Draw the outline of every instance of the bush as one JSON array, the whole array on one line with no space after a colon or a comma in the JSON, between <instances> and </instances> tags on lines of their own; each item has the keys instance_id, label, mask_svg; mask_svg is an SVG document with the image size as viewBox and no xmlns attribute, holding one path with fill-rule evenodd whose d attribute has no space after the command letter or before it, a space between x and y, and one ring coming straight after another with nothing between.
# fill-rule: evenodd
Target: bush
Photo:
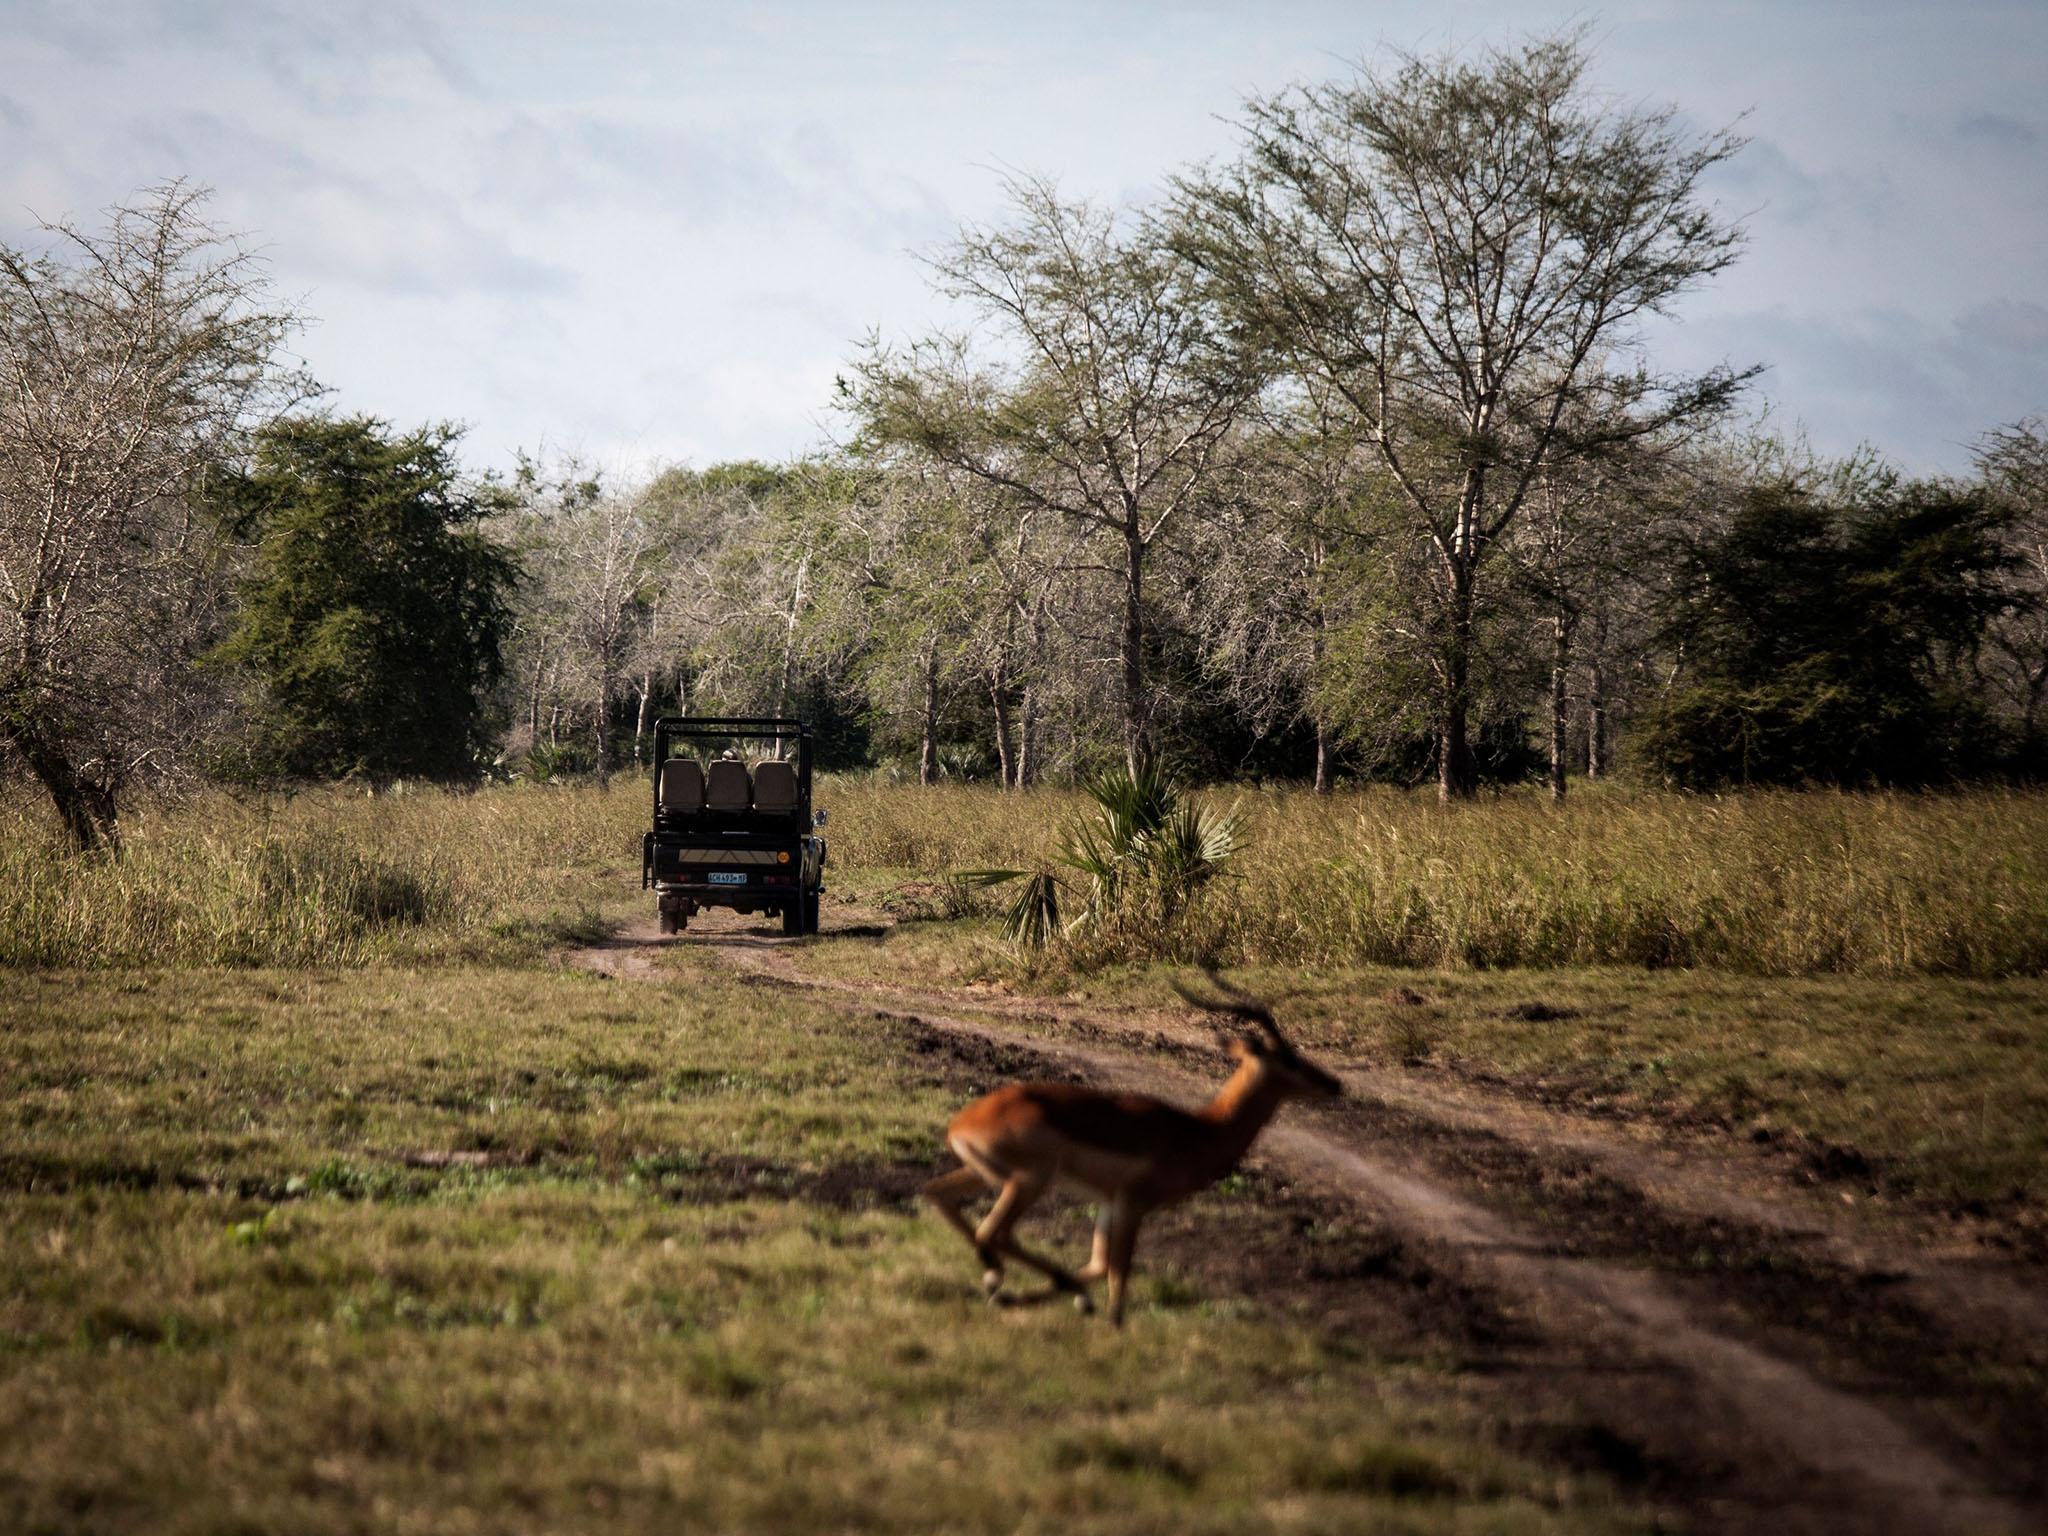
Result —
<instances>
[{"instance_id":1,"label":"bush","mask_svg":"<svg viewBox=\"0 0 2048 1536\"><path fill-rule=\"evenodd\" d=\"M1831 500L1783 490L1757 495L1732 521L1689 552L1667 636L1687 661L1687 677L1652 709L1632 744L1637 760L1676 787L1811 783L1918 786L1991 772L2003 765L2003 747L1977 704L1963 665L2005 600L1999 578L2008 561L1999 538L2004 519L1979 496L1936 486L1898 488L1887 483L1857 497Z\"/></svg>"},{"instance_id":2,"label":"bush","mask_svg":"<svg viewBox=\"0 0 2048 1536\"><path fill-rule=\"evenodd\" d=\"M1084 787L1095 803L1094 815L1069 822L1054 868L1033 871L1010 869L969 871L958 878L970 884L988 886L1023 880L1021 891L1004 916L1005 935L1031 948L1043 948L1062 933L1100 936L1105 930L1170 929L1194 894L1221 872L1238 849L1242 834L1235 813L1220 815L1182 790L1165 770L1154 765L1133 774L1121 768L1095 776ZM1062 897L1082 902L1079 912L1064 925L1061 920Z\"/></svg>"}]
</instances>

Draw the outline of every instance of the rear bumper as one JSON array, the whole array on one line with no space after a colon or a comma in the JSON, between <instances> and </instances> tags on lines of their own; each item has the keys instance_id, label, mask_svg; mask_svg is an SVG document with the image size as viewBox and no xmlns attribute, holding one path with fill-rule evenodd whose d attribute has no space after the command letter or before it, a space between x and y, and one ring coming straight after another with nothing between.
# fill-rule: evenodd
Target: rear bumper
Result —
<instances>
[{"instance_id":1,"label":"rear bumper","mask_svg":"<svg viewBox=\"0 0 2048 1536\"><path fill-rule=\"evenodd\" d=\"M642 888L686 893L704 904L730 905L743 901L755 906L764 901L779 902L798 894L821 890L826 851L823 838L809 835L795 840L736 840L713 843L667 837L653 831L643 838ZM739 877L733 880L713 880L714 873Z\"/></svg>"}]
</instances>

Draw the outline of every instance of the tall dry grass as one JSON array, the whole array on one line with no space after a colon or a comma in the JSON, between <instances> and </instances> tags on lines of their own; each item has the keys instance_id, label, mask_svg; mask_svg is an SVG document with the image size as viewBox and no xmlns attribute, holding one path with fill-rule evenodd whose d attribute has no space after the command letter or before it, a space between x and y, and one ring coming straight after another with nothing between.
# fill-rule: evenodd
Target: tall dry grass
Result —
<instances>
[{"instance_id":1,"label":"tall dry grass","mask_svg":"<svg viewBox=\"0 0 2048 1536\"><path fill-rule=\"evenodd\" d=\"M1606 788L1555 808L1537 795L1512 794L1448 808L1423 795L1382 789L1323 798L1292 791L1210 792L1242 809L1247 841L1230 874L1169 928L1134 909L1074 951L1080 963L1147 957L1239 963L1503 968L1603 964L1712 967L1771 974L1831 972L2000 976L2048 970L2048 793L1991 790L1947 795L1761 793L1709 798ZM852 787L835 797L834 814L850 835L848 854L925 873L1047 858L1061 816L1080 813L1080 797Z\"/></svg>"},{"instance_id":2,"label":"tall dry grass","mask_svg":"<svg viewBox=\"0 0 2048 1536\"><path fill-rule=\"evenodd\" d=\"M336 790L254 800L214 794L129 815L120 857L69 855L43 805L20 797L0 804L0 966L228 965L322 966L359 964L374 958L511 957L543 947L550 937L582 921L622 871L637 872L645 799L635 794L518 786L468 795L429 791L371 798Z\"/></svg>"},{"instance_id":3,"label":"tall dry grass","mask_svg":"<svg viewBox=\"0 0 2048 1536\"><path fill-rule=\"evenodd\" d=\"M1710 967L1764 973L2015 975L2048 971L2048 793L1991 791L1929 796L1764 793L1716 798L1617 790L1583 794L1561 809L1519 793L1446 809L1425 796L1378 790L1321 799L1298 791L1209 792L1243 812L1247 842L1229 872L1169 927L1139 907L1122 913L1069 957L1081 965L1148 957L1228 963L1493 967L1607 964ZM67 856L43 807L23 799L0 805L0 965L348 965L376 958L511 957L536 952L632 889L648 801L630 782L604 796L587 787L538 786L366 798L332 791L252 804L217 795L134 815L121 859ZM821 783L835 869L933 879L962 869L1029 866L1049 857L1065 819L1084 812L1080 794L898 786L847 778Z\"/></svg>"}]
</instances>

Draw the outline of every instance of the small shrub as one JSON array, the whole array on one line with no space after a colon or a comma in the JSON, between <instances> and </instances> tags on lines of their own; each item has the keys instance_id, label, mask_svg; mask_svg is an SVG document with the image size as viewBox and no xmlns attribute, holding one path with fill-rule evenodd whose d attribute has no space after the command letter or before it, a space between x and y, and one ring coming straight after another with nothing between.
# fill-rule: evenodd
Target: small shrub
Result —
<instances>
[{"instance_id":1,"label":"small shrub","mask_svg":"<svg viewBox=\"0 0 2048 1536\"><path fill-rule=\"evenodd\" d=\"M1052 870L973 870L956 877L966 885L984 887L1022 880L1024 885L1004 916L1005 936L1030 948L1044 948L1058 935L1146 937L1137 946L1140 952L1158 952L1158 932L1171 928L1197 892L1221 874L1240 846L1242 835L1236 812L1219 814L1181 789L1163 769L1150 765L1135 775L1121 769L1102 774L1086 783L1095 814L1069 823ZM1061 921L1062 890L1080 900L1080 910L1066 924Z\"/></svg>"},{"instance_id":2,"label":"small shrub","mask_svg":"<svg viewBox=\"0 0 2048 1536\"><path fill-rule=\"evenodd\" d=\"M426 923L450 912L454 899L431 867L409 867L325 841L304 840L260 844L253 856L258 888L265 902L276 909L307 901L326 906L347 920L369 930Z\"/></svg>"},{"instance_id":3,"label":"small shrub","mask_svg":"<svg viewBox=\"0 0 2048 1536\"><path fill-rule=\"evenodd\" d=\"M1429 1057L1435 1046L1436 1032L1427 1016L1413 1009L1405 1009L1394 1014L1385 1025L1384 1036L1388 1053L1403 1065L1418 1065Z\"/></svg>"}]
</instances>

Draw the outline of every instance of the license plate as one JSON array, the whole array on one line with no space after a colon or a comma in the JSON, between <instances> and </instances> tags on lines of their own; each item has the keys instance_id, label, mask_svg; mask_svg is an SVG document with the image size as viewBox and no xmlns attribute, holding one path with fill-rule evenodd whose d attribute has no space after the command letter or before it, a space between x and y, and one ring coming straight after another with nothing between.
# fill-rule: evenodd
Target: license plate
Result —
<instances>
[{"instance_id":1,"label":"license plate","mask_svg":"<svg viewBox=\"0 0 2048 1536\"><path fill-rule=\"evenodd\" d=\"M743 872L711 871L706 874L707 882L714 885L729 886L739 886L747 883L747 875Z\"/></svg>"}]
</instances>

